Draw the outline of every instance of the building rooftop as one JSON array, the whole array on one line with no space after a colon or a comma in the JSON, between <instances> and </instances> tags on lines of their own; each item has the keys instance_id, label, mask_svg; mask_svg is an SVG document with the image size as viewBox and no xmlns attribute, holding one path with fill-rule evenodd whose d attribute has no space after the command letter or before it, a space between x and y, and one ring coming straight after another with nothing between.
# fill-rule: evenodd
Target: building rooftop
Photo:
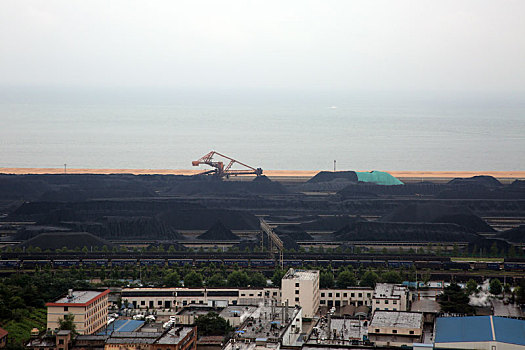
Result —
<instances>
[{"instance_id":1,"label":"building rooftop","mask_svg":"<svg viewBox=\"0 0 525 350\"><path fill-rule=\"evenodd\" d=\"M397 328L421 328L423 321L423 315L420 313L407 312L391 311L375 311L371 322L369 327L372 328L390 327Z\"/></svg>"},{"instance_id":2,"label":"building rooftop","mask_svg":"<svg viewBox=\"0 0 525 350\"><path fill-rule=\"evenodd\" d=\"M394 298L399 299L406 291L406 287L401 285L397 285L385 283L378 283L375 288L373 298Z\"/></svg>"},{"instance_id":3,"label":"building rooftop","mask_svg":"<svg viewBox=\"0 0 525 350\"><path fill-rule=\"evenodd\" d=\"M291 268L287 271L287 272L283 277L283 279L288 279L309 280L315 280L319 275L319 271L315 270L299 270Z\"/></svg>"},{"instance_id":4,"label":"building rooftop","mask_svg":"<svg viewBox=\"0 0 525 350\"><path fill-rule=\"evenodd\" d=\"M193 327L176 327L171 329L166 333L159 339L158 338L157 344L177 344L185 337L191 332L193 331Z\"/></svg>"},{"instance_id":5,"label":"building rooftop","mask_svg":"<svg viewBox=\"0 0 525 350\"><path fill-rule=\"evenodd\" d=\"M413 312L434 313L438 313L441 309L439 304L437 301L429 299L423 299L412 302L411 311Z\"/></svg>"},{"instance_id":6,"label":"building rooftop","mask_svg":"<svg viewBox=\"0 0 525 350\"><path fill-rule=\"evenodd\" d=\"M108 294L109 290L102 291L98 290L81 290L79 291L73 291L61 297L57 300L51 303L45 304L48 306L53 306L53 304L87 304L104 294Z\"/></svg>"},{"instance_id":7,"label":"building rooftop","mask_svg":"<svg viewBox=\"0 0 525 350\"><path fill-rule=\"evenodd\" d=\"M220 312L220 316L226 319L234 317L239 317L239 324L244 322L247 317L253 316L259 307L257 306L234 305L236 306L229 306L225 308ZM260 313L256 314L260 316Z\"/></svg>"},{"instance_id":8,"label":"building rooftop","mask_svg":"<svg viewBox=\"0 0 525 350\"><path fill-rule=\"evenodd\" d=\"M352 340L363 340L363 336L368 335L367 321L363 320L340 318L332 318L328 321L327 317L323 317L313 329L313 331L308 341L308 344L323 344L327 345L332 344L340 345L346 342L350 344Z\"/></svg>"},{"instance_id":9,"label":"building rooftop","mask_svg":"<svg viewBox=\"0 0 525 350\"><path fill-rule=\"evenodd\" d=\"M111 336L106 343L109 344L152 344L163 334L161 333L139 332L113 332Z\"/></svg>"},{"instance_id":10,"label":"building rooftop","mask_svg":"<svg viewBox=\"0 0 525 350\"><path fill-rule=\"evenodd\" d=\"M111 334L114 332L132 332L137 330L144 325L145 321L137 320L131 320L119 319L121 320L116 320L106 327L106 329L96 334L100 335L104 335Z\"/></svg>"},{"instance_id":11,"label":"building rooftop","mask_svg":"<svg viewBox=\"0 0 525 350\"><path fill-rule=\"evenodd\" d=\"M512 319L508 318L492 316L471 316L469 317L451 317L437 318L436 325L436 334L435 343L477 342L492 341L496 341L510 344L525 345L525 320Z\"/></svg>"},{"instance_id":12,"label":"building rooftop","mask_svg":"<svg viewBox=\"0 0 525 350\"><path fill-rule=\"evenodd\" d=\"M248 339L266 338L270 342L278 341L282 336L288 327L300 312L300 308L295 307L275 306L269 306L259 305L252 314L246 315L247 319L242 328L240 328L235 332L239 338Z\"/></svg>"}]
</instances>

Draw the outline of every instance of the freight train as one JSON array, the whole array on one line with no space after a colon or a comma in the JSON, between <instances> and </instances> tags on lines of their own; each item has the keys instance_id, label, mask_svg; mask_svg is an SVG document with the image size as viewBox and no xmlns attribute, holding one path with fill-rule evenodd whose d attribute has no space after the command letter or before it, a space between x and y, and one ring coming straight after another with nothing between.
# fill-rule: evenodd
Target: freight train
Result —
<instances>
[{"instance_id":1,"label":"freight train","mask_svg":"<svg viewBox=\"0 0 525 350\"><path fill-rule=\"evenodd\" d=\"M234 259L206 258L201 257L180 259L162 258L118 258L54 259L33 259L25 258L0 260L0 269L6 270L31 269L47 267L54 268L64 268L81 267L90 268L113 267L121 268L132 267L149 267L153 266L162 267L175 267L186 266L199 267L213 264L217 267L236 268L274 269L279 266L277 260L265 258L240 258ZM383 258L365 259L352 258L342 259L283 259L284 267L306 268L329 267L336 269L341 267L350 266L354 268L373 268L410 269L414 268L420 270L461 270L466 271L470 270L515 271L525 271L525 262L507 261L502 263L496 262L454 262L449 259L425 260L399 260L384 256Z\"/></svg>"}]
</instances>

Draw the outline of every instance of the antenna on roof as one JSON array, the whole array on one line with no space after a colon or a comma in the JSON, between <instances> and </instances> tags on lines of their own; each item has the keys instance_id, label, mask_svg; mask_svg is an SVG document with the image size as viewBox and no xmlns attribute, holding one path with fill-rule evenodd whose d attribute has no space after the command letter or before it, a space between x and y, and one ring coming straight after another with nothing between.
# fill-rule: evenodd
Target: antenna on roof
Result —
<instances>
[{"instance_id":1,"label":"antenna on roof","mask_svg":"<svg viewBox=\"0 0 525 350\"><path fill-rule=\"evenodd\" d=\"M334 172L336 172L336 160L332 161L334 162Z\"/></svg>"}]
</instances>

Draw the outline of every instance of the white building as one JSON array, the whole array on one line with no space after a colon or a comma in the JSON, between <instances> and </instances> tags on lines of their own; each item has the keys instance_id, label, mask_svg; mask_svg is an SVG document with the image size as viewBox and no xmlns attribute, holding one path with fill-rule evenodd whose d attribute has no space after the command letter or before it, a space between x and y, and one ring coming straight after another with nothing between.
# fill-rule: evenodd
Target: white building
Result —
<instances>
[{"instance_id":1,"label":"white building","mask_svg":"<svg viewBox=\"0 0 525 350\"><path fill-rule=\"evenodd\" d=\"M302 310L302 317L311 318L317 313L320 302L319 277L319 270L298 270L290 268L282 278L281 297L281 303L286 303L290 306L301 306Z\"/></svg>"},{"instance_id":2,"label":"white building","mask_svg":"<svg viewBox=\"0 0 525 350\"><path fill-rule=\"evenodd\" d=\"M375 311L371 321L368 327L368 334L369 340L379 346L412 346L413 343L420 343L422 339L423 329L423 315L420 313L389 311Z\"/></svg>"},{"instance_id":3,"label":"white building","mask_svg":"<svg viewBox=\"0 0 525 350\"><path fill-rule=\"evenodd\" d=\"M366 287L349 287L351 288L339 289L320 289L320 305L330 307L336 306L335 307L350 305L359 306L363 305L368 306L372 306L372 299L374 291L372 288Z\"/></svg>"},{"instance_id":4,"label":"white building","mask_svg":"<svg viewBox=\"0 0 525 350\"><path fill-rule=\"evenodd\" d=\"M409 307L408 303L409 299L409 291L407 287L403 285L390 284L384 283L378 283L374 290L372 302L372 310L375 311L381 310L386 311L407 311Z\"/></svg>"}]
</instances>

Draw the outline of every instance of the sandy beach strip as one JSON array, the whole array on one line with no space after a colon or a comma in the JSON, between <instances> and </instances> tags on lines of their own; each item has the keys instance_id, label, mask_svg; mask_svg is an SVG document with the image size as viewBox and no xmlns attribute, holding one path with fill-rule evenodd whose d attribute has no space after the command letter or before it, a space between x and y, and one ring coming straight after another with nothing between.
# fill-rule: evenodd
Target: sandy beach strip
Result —
<instances>
[{"instance_id":1,"label":"sandy beach strip","mask_svg":"<svg viewBox=\"0 0 525 350\"><path fill-rule=\"evenodd\" d=\"M502 179L525 179L525 171L386 171L397 178L430 179L451 178L462 177L464 178L479 175L487 175ZM151 175L156 174L163 175L193 175L203 171L205 169L106 169L68 168L67 169L67 174L118 174ZM0 168L0 173L7 174L64 174L64 168ZM270 177L283 178L289 177L306 178L312 177L320 171L294 170L265 170L264 174ZM366 170L355 170L358 171L368 171Z\"/></svg>"}]
</instances>

